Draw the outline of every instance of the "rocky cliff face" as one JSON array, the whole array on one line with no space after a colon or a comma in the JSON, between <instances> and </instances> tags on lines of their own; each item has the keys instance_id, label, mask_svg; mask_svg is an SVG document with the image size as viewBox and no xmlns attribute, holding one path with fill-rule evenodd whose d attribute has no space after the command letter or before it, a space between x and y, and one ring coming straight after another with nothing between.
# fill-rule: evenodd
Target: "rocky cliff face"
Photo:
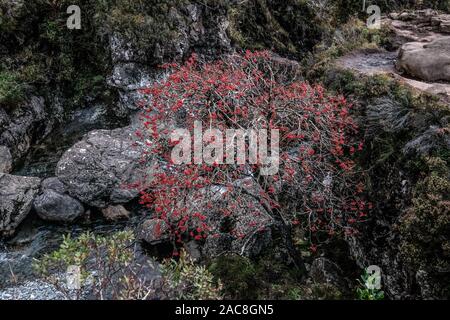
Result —
<instances>
[{"instance_id":1,"label":"rocky cliff face","mask_svg":"<svg viewBox=\"0 0 450 320\"><path fill-rule=\"evenodd\" d=\"M358 49L343 56L327 69L325 78L329 86L341 88L359 104L361 124L365 129L366 154L359 162L369 176L370 197L375 205L370 222L363 225L359 236L347 238L354 259L360 266L373 264L382 267L383 279L390 297L398 299L417 298L431 299L448 297L448 287L441 284L448 283L448 253L447 249L449 221L448 195L449 191L448 151L450 146L449 125L448 83L436 81L447 76L445 50L440 53L436 51L448 39L444 22L447 15L430 10L394 13L384 19L385 42L390 52L383 48ZM429 68L440 68L435 73Z\"/></svg>"}]
</instances>

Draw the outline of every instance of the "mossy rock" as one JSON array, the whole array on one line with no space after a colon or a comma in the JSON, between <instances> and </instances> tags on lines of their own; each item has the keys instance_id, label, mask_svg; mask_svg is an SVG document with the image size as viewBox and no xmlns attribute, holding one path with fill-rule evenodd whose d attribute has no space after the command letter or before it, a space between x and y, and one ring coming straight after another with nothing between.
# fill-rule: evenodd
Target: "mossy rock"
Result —
<instances>
[{"instance_id":1,"label":"mossy rock","mask_svg":"<svg viewBox=\"0 0 450 320\"><path fill-rule=\"evenodd\" d=\"M20 81L19 77L16 73L8 71L0 71L0 106L4 106L7 107L15 104L21 101L24 97L24 86Z\"/></svg>"}]
</instances>

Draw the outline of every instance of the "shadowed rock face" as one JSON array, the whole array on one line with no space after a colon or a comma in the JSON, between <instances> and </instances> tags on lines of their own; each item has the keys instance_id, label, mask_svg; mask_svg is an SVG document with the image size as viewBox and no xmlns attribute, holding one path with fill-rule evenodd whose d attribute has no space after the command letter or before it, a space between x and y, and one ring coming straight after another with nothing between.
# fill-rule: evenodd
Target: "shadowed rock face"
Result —
<instances>
[{"instance_id":1,"label":"shadowed rock face","mask_svg":"<svg viewBox=\"0 0 450 320\"><path fill-rule=\"evenodd\" d=\"M42 136L49 132L53 126L50 120L48 123L43 124L46 120L45 103L43 98L41 97L32 96L29 100L8 114L0 108L0 144L9 147L14 159L22 157L29 151L30 147L35 140L35 133L40 130L44 133L40 135Z\"/></svg>"},{"instance_id":2,"label":"shadowed rock face","mask_svg":"<svg viewBox=\"0 0 450 320\"><path fill-rule=\"evenodd\" d=\"M279 227L278 223L268 212L263 205L258 197L261 188L250 179L243 179L235 182L236 189L243 188L247 191L239 195L235 194L230 197L226 196L226 188L213 186L203 190L205 195L203 200L193 200L189 209L193 212L199 208L204 208L204 212L208 212L206 222L214 236L209 236L203 248L203 254L207 257L217 256L225 252L233 252L237 254L249 257L255 257L274 243L273 231ZM224 215L222 209L230 207L233 202L238 197L246 204L241 207L237 207L230 215ZM206 210L209 201L213 203L213 209Z\"/></svg>"},{"instance_id":3,"label":"shadowed rock face","mask_svg":"<svg viewBox=\"0 0 450 320\"><path fill-rule=\"evenodd\" d=\"M12 168L12 157L8 147L2 146L0 146L0 173L7 173L11 172Z\"/></svg>"},{"instance_id":4,"label":"shadowed rock face","mask_svg":"<svg viewBox=\"0 0 450 320\"><path fill-rule=\"evenodd\" d=\"M69 223L72 222L82 215L83 215L85 211L83 206L80 202L66 194L64 185L56 178L50 178L42 181L42 192L34 201L34 207L38 215L41 219L49 221Z\"/></svg>"},{"instance_id":5,"label":"shadowed rock face","mask_svg":"<svg viewBox=\"0 0 450 320\"><path fill-rule=\"evenodd\" d=\"M32 207L33 200L39 190L40 182L41 182L39 178L21 177L0 173L0 235L11 235L28 214Z\"/></svg>"},{"instance_id":6,"label":"shadowed rock face","mask_svg":"<svg viewBox=\"0 0 450 320\"><path fill-rule=\"evenodd\" d=\"M76 144L63 155L57 166L56 175L64 184L69 195L90 206L104 208L112 204L127 203L138 195L138 190L129 188L128 185L140 181L145 175L145 168L140 163L142 149L135 144L134 131L130 128L111 130L96 130L87 134L83 140Z\"/></svg>"},{"instance_id":7,"label":"shadowed rock face","mask_svg":"<svg viewBox=\"0 0 450 320\"><path fill-rule=\"evenodd\" d=\"M347 287L347 283L343 276L343 272L339 266L332 261L324 257L320 257L315 259L311 265L310 269L309 274L311 278L314 283L327 283L343 289Z\"/></svg>"},{"instance_id":8,"label":"shadowed rock face","mask_svg":"<svg viewBox=\"0 0 450 320\"><path fill-rule=\"evenodd\" d=\"M148 219L143 221L139 228L138 236L139 240L141 240L150 245L156 245L161 243L170 241L170 228L164 220L158 219Z\"/></svg>"},{"instance_id":9,"label":"shadowed rock face","mask_svg":"<svg viewBox=\"0 0 450 320\"><path fill-rule=\"evenodd\" d=\"M36 211L41 219L50 221L63 222L72 222L84 213L84 209L81 203L71 197L66 195L62 195L52 190L45 190L43 194L37 197L34 203Z\"/></svg>"}]
</instances>

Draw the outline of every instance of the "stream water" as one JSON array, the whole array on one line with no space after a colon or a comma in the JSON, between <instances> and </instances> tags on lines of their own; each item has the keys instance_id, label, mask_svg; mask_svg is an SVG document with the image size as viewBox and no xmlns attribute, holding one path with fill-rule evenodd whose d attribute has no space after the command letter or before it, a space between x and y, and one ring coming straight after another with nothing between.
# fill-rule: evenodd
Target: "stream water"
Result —
<instances>
[{"instance_id":1,"label":"stream water","mask_svg":"<svg viewBox=\"0 0 450 320\"><path fill-rule=\"evenodd\" d=\"M61 243L63 235L71 234L75 236L84 232L89 231L99 234L106 234L129 227L133 229L139 221L139 213L126 221L111 223L106 222L96 210L91 208L88 217L74 225L68 226L48 223L39 219L33 210L21 225L12 239L0 240L0 289L28 280L35 278L32 265L33 259L53 250ZM55 176L55 169L62 154L82 138L87 132L98 129L112 129L128 125L125 120L109 117L107 106L99 105L93 107L77 110L71 116L68 122L58 127L40 143L33 145L29 153L21 163L17 165L13 173L15 175L46 178ZM128 208L134 212L140 211L136 208Z\"/></svg>"}]
</instances>

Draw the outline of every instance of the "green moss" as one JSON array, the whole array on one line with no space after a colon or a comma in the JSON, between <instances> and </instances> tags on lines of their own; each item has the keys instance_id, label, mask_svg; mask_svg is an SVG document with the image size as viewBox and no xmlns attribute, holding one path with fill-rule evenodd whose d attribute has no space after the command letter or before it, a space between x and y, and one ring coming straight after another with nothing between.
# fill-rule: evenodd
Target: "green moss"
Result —
<instances>
[{"instance_id":1,"label":"green moss","mask_svg":"<svg viewBox=\"0 0 450 320\"><path fill-rule=\"evenodd\" d=\"M448 250L445 249L450 240L450 197L450 183L448 178L450 173L447 163L443 160L437 157L427 157L426 162L428 171L425 176L416 184L413 194L412 205L401 218L398 224L398 229L402 237L402 241L400 245L402 257L415 268L423 268L426 270L434 270L433 274L439 273L439 270L447 270L450 268Z\"/></svg>"},{"instance_id":2,"label":"green moss","mask_svg":"<svg viewBox=\"0 0 450 320\"><path fill-rule=\"evenodd\" d=\"M256 269L251 261L243 257L236 255L225 255L215 259L210 264L208 269L217 279L223 279L223 288L229 297L235 299L255 299L256 297L255 286L258 284L255 284Z\"/></svg>"},{"instance_id":3,"label":"green moss","mask_svg":"<svg viewBox=\"0 0 450 320\"><path fill-rule=\"evenodd\" d=\"M327 21L319 18L306 1L291 0L285 1L249 0L251 1L240 2L229 8L228 15L230 23L228 34L237 46L247 49L271 49L281 54L296 57L300 57L313 47L320 40Z\"/></svg>"},{"instance_id":4,"label":"green moss","mask_svg":"<svg viewBox=\"0 0 450 320\"><path fill-rule=\"evenodd\" d=\"M313 53L307 56L303 62L305 75L310 81L315 82L323 81L324 76L328 73L328 70L333 68L334 63L336 59L356 49L365 50L373 50L378 49L380 45L386 41L385 29L368 29L363 21L353 18L348 20L345 24L339 26L339 33L335 33L334 29L329 31L324 39L314 47Z\"/></svg>"},{"instance_id":5,"label":"green moss","mask_svg":"<svg viewBox=\"0 0 450 320\"><path fill-rule=\"evenodd\" d=\"M344 298L340 290L334 286L330 284L324 283L312 283L307 285L303 285L291 289L287 291L286 299L291 300L340 300Z\"/></svg>"},{"instance_id":6,"label":"green moss","mask_svg":"<svg viewBox=\"0 0 450 320\"><path fill-rule=\"evenodd\" d=\"M301 285L303 273L299 270L286 264L286 261L282 261L274 255L275 250L268 250L254 261L238 255L230 254L219 256L208 263L208 268L214 276L222 281L224 291L226 298L235 299L287 299L290 292Z\"/></svg>"},{"instance_id":7,"label":"green moss","mask_svg":"<svg viewBox=\"0 0 450 320\"><path fill-rule=\"evenodd\" d=\"M0 106L4 106L8 107L9 106L17 103L24 98L24 87L20 80L19 76L15 73L7 71L0 71Z\"/></svg>"},{"instance_id":8,"label":"green moss","mask_svg":"<svg viewBox=\"0 0 450 320\"><path fill-rule=\"evenodd\" d=\"M86 89L94 83L88 79L107 74L109 65L109 55L105 40L101 36L100 28L102 24L97 25L94 17L99 4L111 2L107 1L77 0L71 1L67 0L57 1L36 0L23 2L23 5L13 5L0 0L0 13L8 12L6 20L2 19L0 26L0 42L6 46L1 57L1 67L5 72L14 73L16 81L24 86L31 86L42 95L53 95L56 87L67 99L66 109L70 110L71 106L80 105L80 96L87 95ZM72 4L79 5L82 9L82 30L69 30L66 26L66 20L68 16L65 9ZM9 104L17 104L17 99L10 99ZM91 91L88 96L95 96L96 92ZM17 96L16 91L12 91L13 96ZM6 11L6 7L13 11ZM90 89L99 88L94 86Z\"/></svg>"}]
</instances>

